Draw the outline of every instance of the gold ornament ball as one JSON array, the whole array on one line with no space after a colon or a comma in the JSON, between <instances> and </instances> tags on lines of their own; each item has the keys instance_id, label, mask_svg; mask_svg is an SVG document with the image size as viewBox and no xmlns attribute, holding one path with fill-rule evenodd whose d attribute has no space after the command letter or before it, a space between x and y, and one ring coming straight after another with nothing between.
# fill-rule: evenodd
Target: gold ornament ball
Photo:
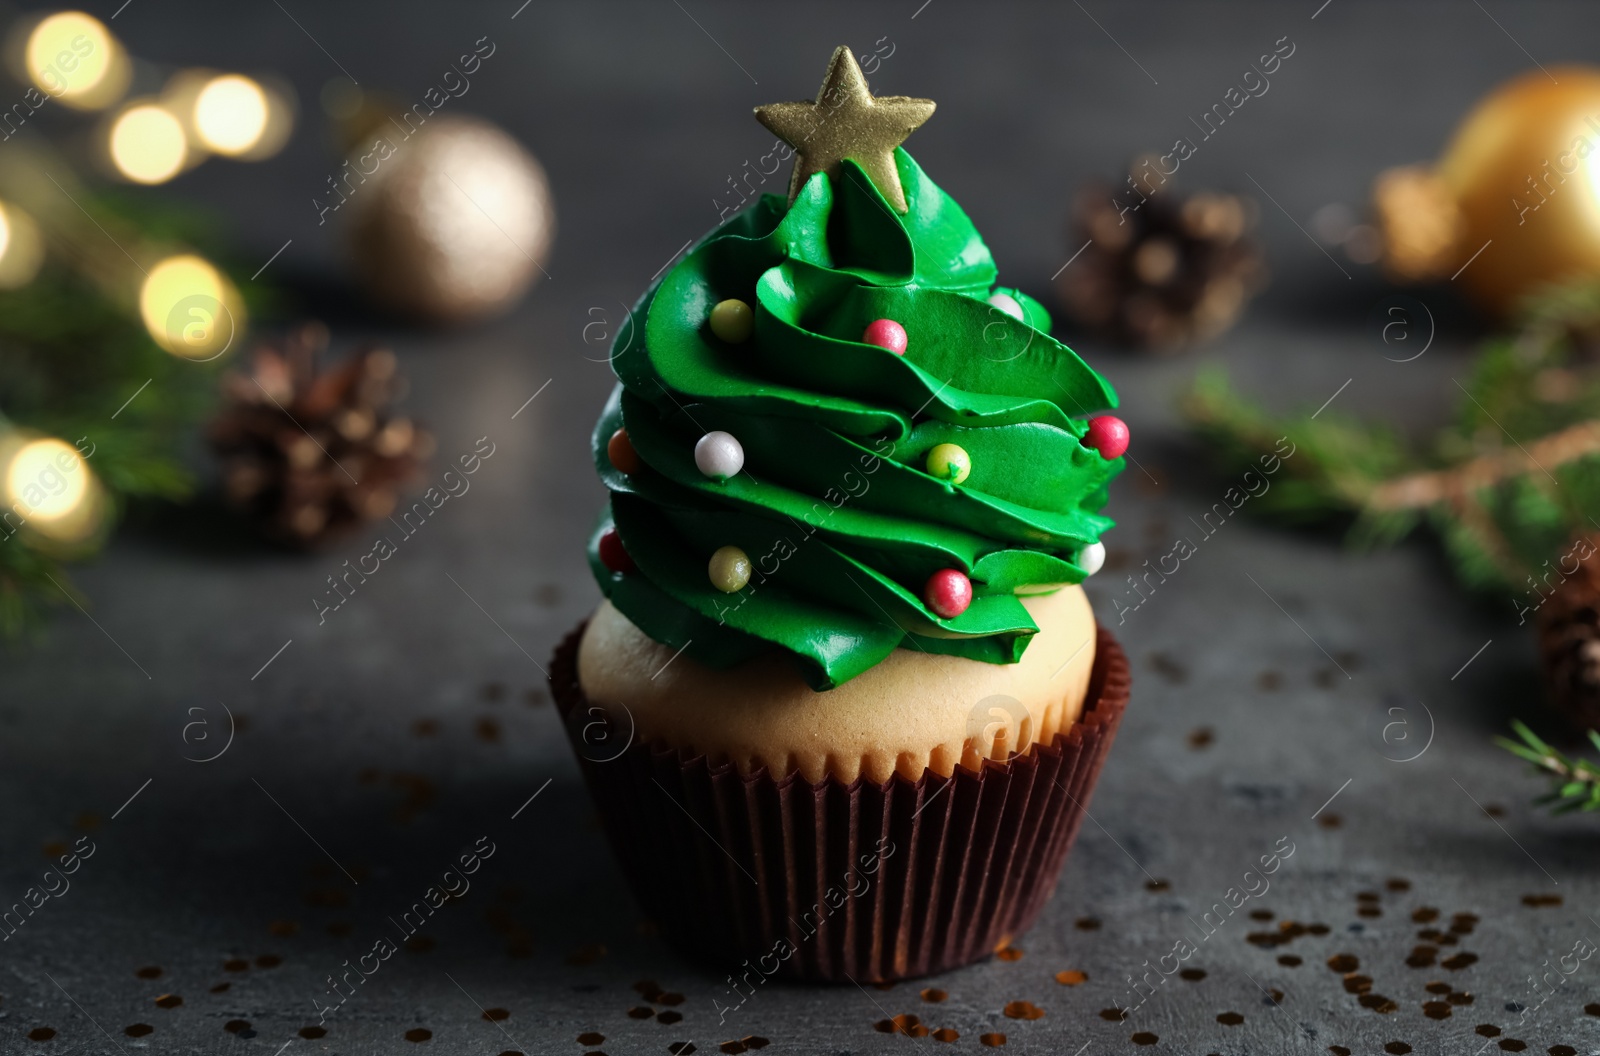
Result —
<instances>
[{"instance_id":1,"label":"gold ornament ball","mask_svg":"<svg viewBox=\"0 0 1600 1056\"><path fill-rule=\"evenodd\" d=\"M709 324L714 335L723 341L732 344L744 343L751 336L754 321L753 310L749 304L739 299L726 299L715 305L710 313Z\"/></svg>"},{"instance_id":2,"label":"gold ornament ball","mask_svg":"<svg viewBox=\"0 0 1600 1056\"><path fill-rule=\"evenodd\" d=\"M1600 70L1573 66L1529 71L1494 90L1464 120L1434 171L1460 214L1453 269L1466 265L1459 278L1488 310L1502 314L1514 309L1524 296L1547 284L1600 277Z\"/></svg>"},{"instance_id":3,"label":"gold ornament ball","mask_svg":"<svg viewBox=\"0 0 1600 1056\"><path fill-rule=\"evenodd\" d=\"M746 553L736 546L728 545L720 548L712 555L708 567L709 578L713 586L725 593L735 593L743 589L749 581L752 569L750 561Z\"/></svg>"},{"instance_id":4,"label":"gold ornament ball","mask_svg":"<svg viewBox=\"0 0 1600 1056\"><path fill-rule=\"evenodd\" d=\"M1578 65L1528 71L1495 89L1467 114L1436 165L1399 168L1380 175L1372 194L1384 240L1384 267L1401 280L1445 280L1456 275L1481 307L1498 316L1512 313L1527 296L1553 284L1600 278L1600 70Z\"/></svg>"},{"instance_id":5,"label":"gold ornament ball","mask_svg":"<svg viewBox=\"0 0 1600 1056\"><path fill-rule=\"evenodd\" d=\"M935 446L930 450L926 458L926 467L931 476L955 484L962 484L968 477L971 470L971 460L967 451L958 445L951 443L943 443Z\"/></svg>"},{"instance_id":6,"label":"gold ornament ball","mask_svg":"<svg viewBox=\"0 0 1600 1056\"><path fill-rule=\"evenodd\" d=\"M406 138L392 122L380 123L354 150L346 170L366 179L346 179L349 243L358 276L369 293L389 309L426 322L447 323L478 319L509 309L542 273L556 225L548 181L540 164L507 133L485 120L456 116L433 117Z\"/></svg>"}]
</instances>

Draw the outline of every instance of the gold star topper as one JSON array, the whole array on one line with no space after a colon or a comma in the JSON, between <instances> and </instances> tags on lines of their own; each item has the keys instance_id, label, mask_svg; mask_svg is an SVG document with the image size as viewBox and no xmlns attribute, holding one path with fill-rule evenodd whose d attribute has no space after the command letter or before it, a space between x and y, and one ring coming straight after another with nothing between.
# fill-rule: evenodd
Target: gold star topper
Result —
<instances>
[{"instance_id":1,"label":"gold star topper","mask_svg":"<svg viewBox=\"0 0 1600 1056\"><path fill-rule=\"evenodd\" d=\"M907 213L908 207L894 159L894 149L934 113L934 101L901 96L873 97L854 55L848 47L840 46L834 52L816 100L770 104L755 108L756 119L797 151L788 195L791 204L809 177L820 171L837 176L842 161L848 158L860 165L898 214Z\"/></svg>"}]
</instances>

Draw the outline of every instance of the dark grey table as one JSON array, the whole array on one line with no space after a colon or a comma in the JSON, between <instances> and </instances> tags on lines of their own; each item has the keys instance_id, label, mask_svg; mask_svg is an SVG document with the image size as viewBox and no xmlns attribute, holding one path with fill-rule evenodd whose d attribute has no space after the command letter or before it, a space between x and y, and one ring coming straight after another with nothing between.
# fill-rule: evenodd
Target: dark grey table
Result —
<instances>
[{"instance_id":1,"label":"dark grey table","mask_svg":"<svg viewBox=\"0 0 1600 1056\"><path fill-rule=\"evenodd\" d=\"M319 626L311 600L360 540L320 557L295 558L250 546L204 506L134 523L81 578L95 621L67 609L40 641L0 653L0 903L38 882L58 845L88 838L94 855L0 950L0 1052L659 1053L762 1036L773 1054L938 1051L942 1042L877 1033L874 1022L905 1013L960 1033L953 1050L1003 1032L1008 1051L1238 1053L1386 1052L1600 1051L1600 960L1532 984L1580 941L1595 943L1600 836L1589 819L1549 820L1525 803L1538 786L1488 740L1515 714L1544 723L1530 635L1504 604L1467 601L1423 542L1360 558L1326 535L1290 535L1236 517L1119 627L1111 614L1123 574L1159 553L1227 488L1177 423L1172 402L1199 363L1222 363L1274 405L1335 403L1424 435L1447 414L1475 325L1441 293L1424 294L1442 323L1429 353L1404 366L1383 360L1368 314L1389 291L1367 270L1333 262L1299 229L1327 201L1359 202L1379 167L1433 157L1471 99L1529 64L1589 59L1600 17L1574 4L1128 4L747 5L695 0L606 5L206 3L133 0L112 23L136 54L164 63L281 70L299 89L303 122L287 152L262 166L211 163L160 192L218 206L260 262L293 239L264 277L311 291L342 347L371 335L393 342L414 384L410 407L436 430L442 462L490 436L493 460L342 609ZM874 89L936 98L940 110L909 147L984 231L1007 279L1042 296L1073 248L1059 230L1071 188L1173 138L1283 36L1297 46L1264 95L1237 114L1182 168L1184 185L1260 189L1274 283L1235 332L1187 359L1142 361L1065 333L1121 389L1139 463L1114 491L1113 560L1090 591L1135 661L1135 700L1055 900L1013 958L890 989L767 987L719 1023L727 984L680 961L640 918L607 852L542 683L549 649L596 601L580 545L603 493L588 464L587 432L612 381L584 325L620 315L663 262L716 221L715 197L772 139L748 116L751 105L811 95L833 45L892 46ZM319 227L312 200L336 166L317 124L317 91L340 72L418 98L471 43L487 34L499 47L458 106L504 123L548 166L561 216L551 275L512 317L476 330L436 334L394 330L348 305L335 223ZM464 891L344 1001L319 1039L302 1036L330 987L467 848L485 837L496 849ZM1195 924L1281 838L1295 849L1262 890L1205 940ZM1138 1004L1127 981L1187 937L1203 977L1165 982L1123 1022L1101 1013ZM1408 967L1419 929L1447 930L1462 912L1477 920L1427 968ZM641 979L684 997L636 1020ZM1365 1005L1328 962L1373 980ZM1033 1001L1043 1018L1007 1018L1012 1001Z\"/></svg>"}]
</instances>

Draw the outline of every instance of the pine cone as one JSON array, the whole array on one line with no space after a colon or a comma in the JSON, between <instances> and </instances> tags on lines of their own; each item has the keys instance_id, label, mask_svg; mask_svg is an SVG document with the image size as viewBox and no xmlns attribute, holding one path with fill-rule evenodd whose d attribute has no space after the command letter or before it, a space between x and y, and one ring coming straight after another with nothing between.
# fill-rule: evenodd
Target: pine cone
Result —
<instances>
[{"instance_id":1,"label":"pine cone","mask_svg":"<svg viewBox=\"0 0 1600 1056\"><path fill-rule=\"evenodd\" d=\"M370 520L385 517L395 508L401 487L415 477L433 445L431 437L406 417L389 417L388 407L403 394L404 384L391 351L373 348L358 351L332 370L320 371L318 361L328 342L328 330L313 322L288 335L277 348L266 344L255 351L250 372L234 372L223 378L223 407L209 427L210 444L221 460L223 491L229 503L259 523L266 535L296 547L310 548Z\"/></svg>"},{"instance_id":2,"label":"pine cone","mask_svg":"<svg viewBox=\"0 0 1600 1056\"><path fill-rule=\"evenodd\" d=\"M1084 187L1076 197L1069 226L1071 247L1087 245L1058 278L1058 293L1067 314L1079 324L1128 344L1169 350L1217 335L1230 327L1264 279L1261 248L1249 235L1255 224L1255 203L1234 195L1206 191L1185 196L1166 188L1144 196L1125 185L1119 189L1100 184Z\"/></svg>"},{"instance_id":3,"label":"pine cone","mask_svg":"<svg viewBox=\"0 0 1600 1056\"><path fill-rule=\"evenodd\" d=\"M1581 727L1600 728L1600 535L1594 535L1579 544L1592 555L1579 563L1577 571L1560 582L1540 606L1537 617L1540 652L1547 685L1555 705Z\"/></svg>"}]
</instances>

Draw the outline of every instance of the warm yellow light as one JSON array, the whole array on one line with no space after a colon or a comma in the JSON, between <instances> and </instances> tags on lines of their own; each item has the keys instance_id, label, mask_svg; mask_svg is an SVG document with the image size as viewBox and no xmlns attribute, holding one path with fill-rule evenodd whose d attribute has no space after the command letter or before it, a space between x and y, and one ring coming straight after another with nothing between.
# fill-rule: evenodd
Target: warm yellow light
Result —
<instances>
[{"instance_id":1,"label":"warm yellow light","mask_svg":"<svg viewBox=\"0 0 1600 1056\"><path fill-rule=\"evenodd\" d=\"M1590 202L1591 206L1600 206L1600 156L1590 160L1586 160L1581 163L1585 171L1591 194ZM1591 217L1595 215L1595 209L1591 208L1590 213Z\"/></svg>"},{"instance_id":2,"label":"warm yellow light","mask_svg":"<svg viewBox=\"0 0 1600 1056\"><path fill-rule=\"evenodd\" d=\"M117 41L99 20L81 11L66 11L47 16L37 24L29 35L23 52L28 76L42 93L67 105L82 109L98 109L115 101L126 88L130 73L128 62Z\"/></svg>"},{"instance_id":3,"label":"warm yellow light","mask_svg":"<svg viewBox=\"0 0 1600 1056\"><path fill-rule=\"evenodd\" d=\"M96 537L108 525L108 507L104 491L87 463L94 447L83 453L61 440L13 431L0 438L0 498L5 502L0 509L0 537L7 538L20 530L28 534L34 543L47 543L70 552Z\"/></svg>"},{"instance_id":4,"label":"warm yellow light","mask_svg":"<svg viewBox=\"0 0 1600 1056\"><path fill-rule=\"evenodd\" d=\"M256 82L242 75L231 74L214 78L200 92L194 105L194 121L200 140L210 149L220 154L234 156L246 153L258 144L267 128L269 107L265 93Z\"/></svg>"},{"instance_id":5,"label":"warm yellow light","mask_svg":"<svg viewBox=\"0 0 1600 1056\"><path fill-rule=\"evenodd\" d=\"M28 215L14 206L0 203L0 289L12 289L27 285L38 273L44 257L44 245L37 226Z\"/></svg>"},{"instance_id":6,"label":"warm yellow light","mask_svg":"<svg viewBox=\"0 0 1600 1056\"><path fill-rule=\"evenodd\" d=\"M113 163L124 177L139 183L154 184L165 182L180 171L187 156L187 142L181 123L167 110L159 106L146 104L132 107L119 116L111 130L110 149Z\"/></svg>"},{"instance_id":7,"label":"warm yellow light","mask_svg":"<svg viewBox=\"0 0 1600 1056\"><path fill-rule=\"evenodd\" d=\"M141 316L149 334L163 349L184 358L202 360L213 359L225 352L242 324L242 313L233 287L216 268L199 256L181 255L168 258L150 270L140 292Z\"/></svg>"},{"instance_id":8,"label":"warm yellow light","mask_svg":"<svg viewBox=\"0 0 1600 1056\"><path fill-rule=\"evenodd\" d=\"M25 444L13 455L6 473L7 506L30 522L60 522L80 510L89 492L89 471L76 449L59 439L38 439Z\"/></svg>"}]
</instances>

